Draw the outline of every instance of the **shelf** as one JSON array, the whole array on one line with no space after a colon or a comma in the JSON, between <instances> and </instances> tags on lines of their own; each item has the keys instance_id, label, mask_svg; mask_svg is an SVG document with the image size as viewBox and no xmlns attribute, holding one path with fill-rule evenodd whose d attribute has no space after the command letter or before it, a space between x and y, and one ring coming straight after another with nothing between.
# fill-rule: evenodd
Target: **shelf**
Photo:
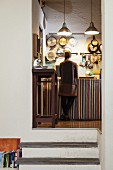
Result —
<instances>
[{"instance_id":1,"label":"shelf","mask_svg":"<svg viewBox=\"0 0 113 170\"><path fill-rule=\"evenodd\" d=\"M97 53L99 52L93 53L87 52L83 53L85 52L80 52L80 55L89 54L93 55L96 54L102 55L102 53Z\"/></svg>"},{"instance_id":2,"label":"shelf","mask_svg":"<svg viewBox=\"0 0 113 170\"><path fill-rule=\"evenodd\" d=\"M82 33L74 33L74 31L72 34L79 35L90 36L86 34L81 32ZM49 35L53 35L58 33L49 33ZM100 32L99 34L101 34ZM91 36L92 36L92 35L91 34Z\"/></svg>"}]
</instances>

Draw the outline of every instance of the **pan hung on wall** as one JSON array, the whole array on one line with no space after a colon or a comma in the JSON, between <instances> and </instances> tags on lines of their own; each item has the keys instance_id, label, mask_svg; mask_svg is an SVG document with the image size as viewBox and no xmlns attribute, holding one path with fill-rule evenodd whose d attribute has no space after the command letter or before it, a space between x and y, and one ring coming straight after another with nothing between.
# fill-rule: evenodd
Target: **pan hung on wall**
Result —
<instances>
[{"instance_id":1,"label":"pan hung on wall","mask_svg":"<svg viewBox=\"0 0 113 170\"><path fill-rule=\"evenodd\" d=\"M65 20L65 0L64 1L64 22L61 29L59 30L57 34L63 36L70 36L72 33L71 32L67 27Z\"/></svg>"},{"instance_id":2,"label":"pan hung on wall","mask_svg":"<svg viewBox=\"0 0 113 170\"><path fill-rule=\"evenodd\" d=\"M92 20L92 0L91 1L91 19L90 26L86 29L85 34L90 35L95 35L99 34L99 31L96 29Z\"/></svg>"}]
</instances>

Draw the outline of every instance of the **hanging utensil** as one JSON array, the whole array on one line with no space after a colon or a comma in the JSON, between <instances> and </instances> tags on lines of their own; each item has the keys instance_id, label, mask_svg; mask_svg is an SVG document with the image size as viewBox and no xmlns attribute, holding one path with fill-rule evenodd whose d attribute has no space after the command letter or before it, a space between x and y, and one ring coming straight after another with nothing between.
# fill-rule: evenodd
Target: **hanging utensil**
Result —
<instances>
[{"instance_id":1,"label":"hanging utensil","mask_svg":"<svg viewBox=\"0 0 113 170\"><path fill-rule=\"evenodd\" d=\"M64 49L60 47L59 47L56 52L57 56L60 57L64 57Z\"/></svg>"},{"instance_id":2,"label":"hanging utensil","mask_svg":"<svg viewBox=\"0 0 113 170\"><path fill-rule=\"evenodd\" d=\"M50 36L47 40L47 46L49 47L53 47L57 44L57 40L54 36Z\"/></svg>"},{"instance_id":3,"label":"hanging utensil","mask_svg":"<svg viewBox=\"0 0 113 170\"><path fill-rule=\"evenodd\" d=\"M92 39L91 43L94 47L99 45L99 43L96 39L94 35L93 37L93 41Z\"/></svg>"},{"instance_id":4,"label":"hanging utensil","mask_svg":"<svg viewBox=\"0 0 113 170\"><path fill-rule=\"evenodd\" d=\"M92 43L89 43L88 46L88 51L91 53L96 53L98 50L98 46L93 46Z\"/></svg>"},{"instance_id":5,"label":"hanging utensil","mask_svg":"<svg viewBox=\"0 0 113 170\"><path fill-rule=\"evenodd\" d=\"M66 37L62 37L59 39L59 43L61 46L65 46L67 43L67 38Z\"/></svg>"},{"instance_id":6,"label":"hanging utensil","mask_svg":"<svg viewBox=\"0 0 113 170\"><path fill-rule=\"evenodd\" d=\"M53 51L49 51L47 56L46 57L48 61L55 61L55 59L56 57L54 52Z\"/></svg>"},{"instance_id":7,"label":"hanging utensil","mask_svg":"<svg viewBox=\"0 0 113 170\"><path fill-rule=\"evenodd\" d=\"M73 47L77 44L77 40L73 37L69 38L69 42L68 40L69 45Z\"/></svg>"}]
</instances>

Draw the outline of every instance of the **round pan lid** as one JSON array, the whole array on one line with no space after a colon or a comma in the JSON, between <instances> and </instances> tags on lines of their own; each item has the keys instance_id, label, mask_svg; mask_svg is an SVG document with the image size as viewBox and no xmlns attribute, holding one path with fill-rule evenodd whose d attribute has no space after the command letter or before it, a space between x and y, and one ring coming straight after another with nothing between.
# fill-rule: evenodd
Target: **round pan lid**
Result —
<instances>
[{"instance_id":1,"label":"round pan lid","mask_svg":"<svg viewBox=\"0 0 113 170\"><path fill-rule=\"evenodd\" d=\"M93 37L93 41L92 39L91 44L94 46L98 46L99 44L99 43L96 39L94 35Z\"/></svg>"},{"instance_id":2,"label":"round pan lid","mask_svg":"<svg viewBox=\"0 0 113 170\"><path fill-rule=\"evenodd\" d=\"M98 46L93 46L92 43L89 43L88 46L88 51L91 53L96 53L98 50Z\"/></svg>"},{"instance_id":3,"label":"round pan lid","mask_svg":"<svg viewBox=\"0 0 113 170\"><path fill-rule=\"evenodd\" d=\"M77 40L73 37L71 37L68 42L70 46L74 47L77 43Z\"/></svg>"},{"instance_id":4,"label":"round pan lid","mask_svg":"<svg viewBox=\"0 0 113 170\"><path fill-rule=\"evenodd\" d=\"M57 40L54 36L50 36L47 40L47 46L52 47L56 45L57 44Z\"/></svg>"},{"instance_id":5,"label":"round pan lid","mask_svg":"<svg viewBox=\"0 0 113 170\"><path fill-rule=\"evenodd\" d=\"M62 37L59 39L59 43L61 46L65 46L67 43L67 38L66 37Z\"/></svg>"},{"instance_id":6,"label":"round pan lid","mask_svg":"<svg viewBox=\"0 0 113 170\"><path fill-rule=\"evenodd\" d=\"M99 50L102 54L102 44L100 44L99 46Z\"/></svg>"},{"instance_id":7,"label":"round pan lid","mask_svg":"<svg viewBox=\"0 0 113 170\"><path fill-rule=\"evenodd\" d=\"M50 61L54 61L56 57L54 52L53 51L49 51L47 57L46 58Z\"/></svg>"}]
</instances>

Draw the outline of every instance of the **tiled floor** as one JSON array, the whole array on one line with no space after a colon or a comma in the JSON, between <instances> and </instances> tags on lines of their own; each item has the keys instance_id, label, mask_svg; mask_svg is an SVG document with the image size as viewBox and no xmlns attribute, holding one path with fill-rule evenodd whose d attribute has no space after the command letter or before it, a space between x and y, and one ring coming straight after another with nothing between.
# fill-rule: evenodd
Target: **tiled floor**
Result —
<instances>
[{"instance_id":1,"label":"tiled floor","mask_svg":"<svg viewBox=\"0 0 113 170\"><path fill-rule=\"evenodd\" d=\"M99 128L97 129L101 130L101 121L58 121L58 122L55 126L55 128ZM38 127L43 128L51 128L51 124L49 123L44 124L46 123L41 123L43 124L39 124Z\"/></svg>"}]
</instances>

